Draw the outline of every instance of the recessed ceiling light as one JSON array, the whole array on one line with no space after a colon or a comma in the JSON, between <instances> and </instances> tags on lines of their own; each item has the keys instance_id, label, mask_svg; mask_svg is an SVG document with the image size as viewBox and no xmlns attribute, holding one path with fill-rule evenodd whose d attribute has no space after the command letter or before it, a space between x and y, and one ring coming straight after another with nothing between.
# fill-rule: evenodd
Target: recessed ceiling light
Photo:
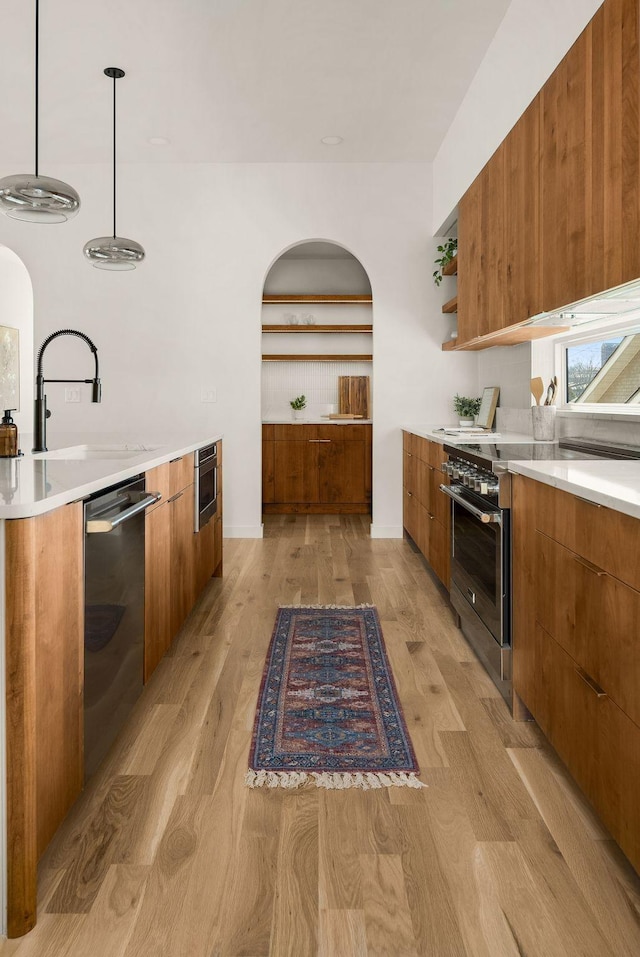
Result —
<instances>
[{"instance_id":1,"label":"recessed ceiling light","mask_svg":"<svg viewBox=\"0 0 640 957\"><path fill-rule=\"evenodd\" d=\"M164 137L150 137L148 141L151 145L158 146L162 146L170 144L170 140Z\"/></svg>"},{"instance_id":2,"label":"recessed ceiling light","mask_svg":"<svg viewBox=\"0 0 640 957\"><path fill-rule=\"evenodd\" d=\"M339 136L326 136L321 139L321 142L326 145L334 146L339 145L343 142L343 138Z\"/></svg>"}]
</instances>

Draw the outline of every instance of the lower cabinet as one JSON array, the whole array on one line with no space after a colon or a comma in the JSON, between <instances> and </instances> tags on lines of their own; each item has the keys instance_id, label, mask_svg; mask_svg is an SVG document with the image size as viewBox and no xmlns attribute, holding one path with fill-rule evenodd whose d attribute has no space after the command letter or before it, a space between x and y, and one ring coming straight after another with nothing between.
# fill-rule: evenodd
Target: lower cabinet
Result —
<instances>
[{"instance_id":1,"label":"lower cabinet","mask_svg":"<svg viewBox=\"0 0 640 957\"><path fill-rule=\"evenodd\" d=\"M513 690L532 714L636 870L640 870L640 659L638 652L638 622L640 618L640 577L637 560L640 522L621 513L592 504L538 482L515 475L513 482Z\"/></svg>"},{"instance_id":2,"label":"lower cabinet","mask_svg":"<svg viewBox=\"0 0 640 957\"><path fill-rule=\"evenodd\" d=\"M420 550L439 579L448 589L450 574L450 499L439 490L442 483L448 484L448 479L441 468L445 455L440 444L405 431L403 435L403 526Z\"/></svg>"},{"instance_id":3,"label":"lower cabinet","mask_svg":"<svg viewBox=\"0 0 640 957\"><path fill-rule=\"evenodd\" d=\"M263 425L263 506L265 513L369 513L371 508L371 428L370 424L352 425Z\"/></svg>"},{"instance_id":4,"label":"lower cabinet","mask_svg":"<svg viewBox=\"0 0 640 957\"><path fill-rule=\"evenodd\" d=\"M83 503L73 503L36 517L5 521L5 631L7 698L6 761L7 787L7 933L10 938L24 935L34 926L36 917L36 863L83 787L83 680L84 658L83 540Z\"/></svg>"},{"instance_id":5,"label":"lower cabinet","mask_svg":"<svg viewBox=\"0 0 640 957\"><path fill-rule=\"evenodd\" d=\"M198 596L210 578L222 574L222 493L218 493L218 513L196 534L194 530L195 491L193 482L177 489L186 479L193 479L193 457L188 455L146 473L147 490L160 490L164 499L146 512L145 539L145 636L144 681L148 680L183 624ZM218 488L222 489L222 442L218 442Z\"/></svg>"}]
</instances>

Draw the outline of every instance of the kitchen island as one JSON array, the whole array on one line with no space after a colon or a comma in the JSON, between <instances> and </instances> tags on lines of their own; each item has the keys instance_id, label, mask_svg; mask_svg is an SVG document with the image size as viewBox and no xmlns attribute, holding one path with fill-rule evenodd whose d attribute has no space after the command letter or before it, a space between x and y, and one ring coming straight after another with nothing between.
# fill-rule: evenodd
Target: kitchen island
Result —
<instances>
[{"instance_id":1,"label":"kitchen island","mask_svg":"<svg viewBox=\"0 0 640 957\"><path fill-rule=\"evenodd\" d=\"M221 575L222 509L199 533L194 533L194 450L217 441L221 457L221 434L186 433L159 439L114 435L58 437L57 447L45 453L0 461L0 544L2 613L0 617L3 690L1 716L6 753L6 775L1 782L4 812L2 879L6 888L5 932L11 937L23 936L35 924L37 862L83 786L84 565L83 556L84 530L83 499L135 476L146 476L146 488L160 496L145 518L145 680L147 680L211 574Z\"/></svg>"}]
</instances>

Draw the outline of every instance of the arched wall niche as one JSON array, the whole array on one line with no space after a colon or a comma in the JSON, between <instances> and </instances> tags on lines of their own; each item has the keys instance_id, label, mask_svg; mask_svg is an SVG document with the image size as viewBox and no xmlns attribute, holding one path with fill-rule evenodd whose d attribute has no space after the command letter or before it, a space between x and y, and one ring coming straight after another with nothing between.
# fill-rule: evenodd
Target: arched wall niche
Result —
<instances>
[{"instance_id":1,"label":"arched wall niche","mask_svg":"<svg viewBox=\"0 0 640 957\"><path fill-rule=\"evenodd\" d=\"M373 376L372 359L350 359L349 356L372 356L372 288L366 269L352 251L335 241L320 239L307 239L291 245L274 257L265 275L263 297L287 296L293 299L297 296L359 296L368 298L366 302L262 302L262 383L261 398L263 422L291 422L292 412L289 401L303 394L308 402L303 418L310 422L317 422L338 409L338 376ZM337 328L345 325L369 327L365 331L339 332ZM335 361L315 360L315 356L336 356ZM335 334L320 327L337 326ZM280 327L280 332L269 332L269 327ZM282 357L277 361L269 359L273 354ZM281 330L291 326L291 332Z\"/></svg>"},{"instance_id":2,"label":"arched wall niche","mask_svg":"<svg viewBox=\"0 0 640 957\"><path fill-rule=\"evenodd\" d=\"M33 291L30 275L24 263L16 253L8 247L0 244L0 326L18 330L19 342L19 395L20 399L19 410L13 416L20 433L20 444L24 448L23 433L32 431L32 411L34 364Z\"/></svg>"}]
</instances>

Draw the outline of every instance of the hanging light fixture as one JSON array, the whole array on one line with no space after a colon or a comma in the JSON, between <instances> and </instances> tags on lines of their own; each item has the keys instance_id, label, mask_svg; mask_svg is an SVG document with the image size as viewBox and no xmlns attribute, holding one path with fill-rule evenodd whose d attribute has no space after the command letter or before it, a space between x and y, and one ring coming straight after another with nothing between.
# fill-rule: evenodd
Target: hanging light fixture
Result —
<instances>
[{"instance_id":1,"label":"hanging light fixture","mask_svg":"<svg viewBox=\"0 0 640 957\"><path fill-rule=\"evenodd\" d=\"M59 180L46 176L39 175L38 157L39 135L39 0L35 4L35 174L17 174L0 179L0 209L11 218L38 223L62 223L76 215L80 207L80 199L78 193L69 185Z\"/></svg>"},{"instance_id":2,"label":"hanging light fixture","mask_svg":"<svg viewBox=\"0 0 640 957\"><path fill-rule=\"evenodd\" d=\"M95 267L107 270L130 270L135 268L137 264L143 260L145 256L144 248L134 240L124 238L116 236L116 80L125 76L125 72L121 68L110 67L103 70L106 76L113 79L113 235L100 237L87 242L84 247L84 255Z\"/></svg>"}]
</instances>

